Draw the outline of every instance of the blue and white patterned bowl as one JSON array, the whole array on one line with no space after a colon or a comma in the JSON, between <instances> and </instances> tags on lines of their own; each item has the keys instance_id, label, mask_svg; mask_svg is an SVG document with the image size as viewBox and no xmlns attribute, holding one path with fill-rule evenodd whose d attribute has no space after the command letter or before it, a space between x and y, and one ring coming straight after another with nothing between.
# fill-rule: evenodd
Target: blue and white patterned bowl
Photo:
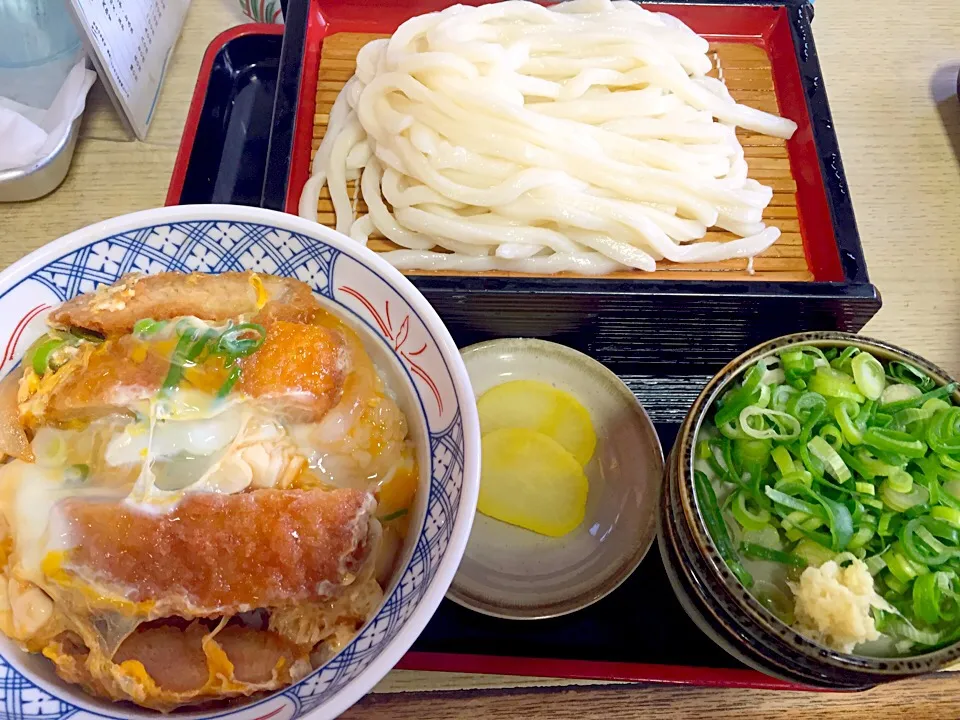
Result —
<instances>
[{"instance_id":1,"label":"blue and white patterned bowl","mask_svg":"<svg viewBox=\"0 0 960 720\"><path fill-rule=\"evenodd\" d=\"M43 331L45 310L129 272L194 271L213 273L241 270L298 278L311 286L315 294L357 330L377 360L401 387L394 387L406 408L412 433L418 439L421 470L420 492L407 543L405 568L399 572L378 613L343 651L301 682L268 697L232 709L179 715L237 720L288 720L301 717L327 718L337 716L364 695L394 666L429 621L452 581L469 536L478 494L480 432L472 389L457 347L435 311L407 279L377 256L339 233L290 215L246 207L209 205L173 207L134 213L88 227L48 244L0 273L0 376L9 372L32 341ZM4 637L0 642L0 720L156 717L157 713L100 701L58 680L46 659L26 654Z\"/></svg>"}]
</instances>

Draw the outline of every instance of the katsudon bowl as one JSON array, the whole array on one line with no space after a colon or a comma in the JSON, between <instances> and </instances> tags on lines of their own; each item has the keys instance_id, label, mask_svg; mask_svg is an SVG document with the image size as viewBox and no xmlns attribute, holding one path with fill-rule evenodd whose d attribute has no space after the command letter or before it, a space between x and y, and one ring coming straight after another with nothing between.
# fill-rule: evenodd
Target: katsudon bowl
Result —
<instances>
[{"instance_id":1,"label":"katsudon bowl","mask_svg":"<svg viewBox=\"0 0 960 720\"><path fill-rule=\"evenodd\" d=\"M135 213L78 230L37 250L0 274L0 375L28 377L42 351L36 347L60 304L135 272L147 277L168 271L217 275L246 273L257 292L257 309L262 308L259 292L284 283L268 275L304 282L319 305L358 338L396 405L406 417L406 440L416 457L416 491L408 507L375 517L385 539L392 522L402 515L403 531L395 533L393 566L382 581L382 598L331 655L310 658L315 666L291 678L291 685L267 691L235 693L224 701L179 707L178 714L190 717L268 718L335 717L364 695L394 666L425 626L449 587L466 546L475 510L479 484L479 424L469 378L452 338L430 305L403 276L371 252L334 231L286 214L243 207L210 205L172 207ZM23 644L0 634L0 673L4 679L4 701L0 719L35 715L47 718L90 717L123 718L157 716L147 702L112 702L59 678L49 658L55 653L26 652ZM11 605L24 599L0 591L0 615L11 618ZM109 307L121 310L130 299L118 292L107 297ZM205 642L211 681L223 683L223 672L214 667ZM233 289L210 298L211 304L225 304ZM266 374L282 380L286 369L268 367ZM127 674L136 676L137 665L124 664ZM105 554L125 552L124 548L106 548ZM274 668L274 681L283 664L281 659ZM151 684L144 679L138 692ZM233 681L233 665L226 675Z\"/></svg>"}]
</instances>

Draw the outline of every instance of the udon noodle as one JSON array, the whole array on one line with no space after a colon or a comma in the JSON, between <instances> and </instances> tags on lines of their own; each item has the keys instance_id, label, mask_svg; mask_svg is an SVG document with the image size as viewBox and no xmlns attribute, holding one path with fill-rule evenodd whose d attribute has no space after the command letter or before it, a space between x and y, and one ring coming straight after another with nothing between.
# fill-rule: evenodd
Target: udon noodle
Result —
<instances>
[{"instance_id":1,"label":"udon noodle","mask_svg":"<svg viewBox=\"0 0 960 720\"><path fill-rule=\"evenodd\" d=\"M707 42L674 17L621 0L572 0L549 8L519 0L476 7L456 6L408 20L390 38L371 41L358 54L356 72L337 98L300 202L300 215L316 221L320 190L328 184L338 230L365 244L376 231L401 247L382 255L400 269L509 270L538 273L602 274L624 269L656 270L656 261L703 262L752 257L769 247L781 233L761 220L773 191L750 177L736 127L788 139L796 129L794 122L735 103L722 82L706 75L712 68ZM347 183L356 179L369 212L358 218ZM713 226L740 237L726 242L700 241Z\"/></svg>"}]
</instances>

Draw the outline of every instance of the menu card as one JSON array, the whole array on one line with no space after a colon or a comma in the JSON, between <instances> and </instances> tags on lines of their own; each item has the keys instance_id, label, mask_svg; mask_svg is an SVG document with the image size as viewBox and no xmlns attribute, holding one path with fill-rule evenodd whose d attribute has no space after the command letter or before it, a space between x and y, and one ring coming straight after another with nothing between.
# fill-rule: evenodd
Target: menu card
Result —
<instances>
[{"instance_id":1,"label":"menu card","mask_svg":"<svg viewBox=\"0 0 960 720\"><path fill-rule=\"evenodd\" d=\"M70 0L78 27L85 38L88 52L118 112L139 139L145 140L171 55L181 30L191 0Z\"/></svg>"}]
</instances>

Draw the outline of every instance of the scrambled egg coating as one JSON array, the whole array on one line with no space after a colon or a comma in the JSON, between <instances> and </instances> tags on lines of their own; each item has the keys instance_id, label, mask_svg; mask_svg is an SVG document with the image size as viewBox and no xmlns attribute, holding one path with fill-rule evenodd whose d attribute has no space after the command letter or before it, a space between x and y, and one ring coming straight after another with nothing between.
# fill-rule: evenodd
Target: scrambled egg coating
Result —
<instances>
[{"instance_id":1,"label":"scrambled egg coating","mask_svg":"<svg viewBox=\"0 0 960 720\"><path fill-rule=\"evenodd\" d=\"M27 652L43 654L62 678L96 696L163 711L238 699L283 688L301 679L344 647L376 611L398 556L420 477L405 418L357 336L336 317L325 312L305 283L247 272L216 275L165 273L155 276L131 276L63 304L49 315L50 330L32 350L39 356L0 384L0 460L16 458L0 465L0 631ZM245 323L245 347L227 333Z\"/></svg>"}]
</instances>

